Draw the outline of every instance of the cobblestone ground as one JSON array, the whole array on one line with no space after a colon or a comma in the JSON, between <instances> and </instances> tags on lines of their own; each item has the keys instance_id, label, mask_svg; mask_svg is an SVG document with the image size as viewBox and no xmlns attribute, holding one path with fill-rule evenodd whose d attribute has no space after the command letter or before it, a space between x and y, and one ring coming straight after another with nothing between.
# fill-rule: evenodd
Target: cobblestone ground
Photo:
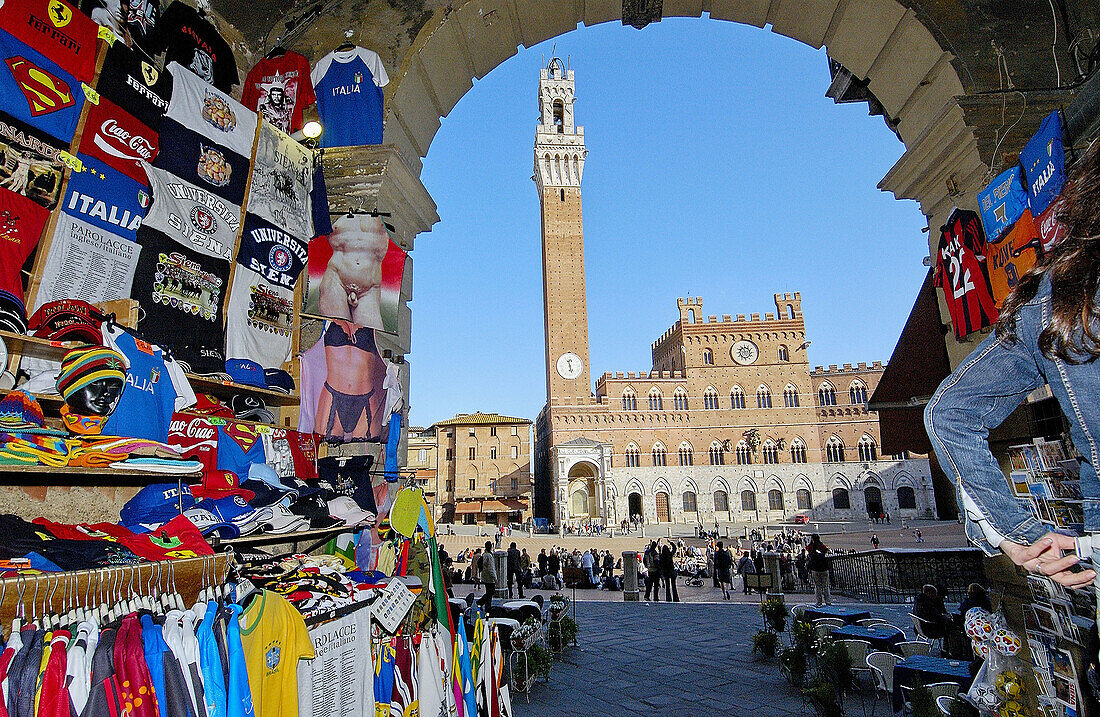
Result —
<instances>
[{"instance_id":1,"label":"cobblestone ground","mask_svg":"<svg viewBox=\"0 0 1100 717\"><path fill-rule=\"evenodd\" d=\"M557 656L548 682L538 682L532 689L529 704L521 693L512 697L516 717L584 717L645 715L649 717L699 717L715 715L774 717L812 714L785 681L775 660L757 661L750 653L752 635L763 625L756 604L642 603L577 602L579 645ZM873 615L883 617L912 634L906 605L865 606ZM874 705L868 689L865 704L856 699L846 711L852 715L890 714L890 708L884 700Z\"/></svg>"}]
</instances>

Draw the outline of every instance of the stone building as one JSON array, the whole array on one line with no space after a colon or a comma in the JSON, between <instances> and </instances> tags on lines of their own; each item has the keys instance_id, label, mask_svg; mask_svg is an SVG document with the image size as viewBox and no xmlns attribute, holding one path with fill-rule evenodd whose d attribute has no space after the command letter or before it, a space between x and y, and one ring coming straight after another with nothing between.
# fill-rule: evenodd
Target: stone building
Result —
<instances>
[{"instance_id":1,"label":"stone building","mask_svg":"<svg viewBox=\"0 0 1100 717\"><path fill-rule=\"evenodd\" d=\"M433 429L416 426L409 426L407 434L407 458L405 466L408 471L412 472L416 485L423 491L427 504L434 509L436 494L437 460L436 436Z\"/></svg>"},{"instance_id":2,"label":"stone building","mask_svg":"<svg viewBox=\"0 0 1100 717\"><path fill-rule=\"evenodd\" d=\"M705 317L701 298L678 299L678 321L652 344L652 372L604 373L590 390L581 185L586 150L583 129L574 122L575 75L555 57L541 72L539 87L540 122L535 135L534 170L541 206L548 401L536 421L535 515L557 524L591 522L614 524L637 516L647 522L713 523L782 520L801 513L813 518L857 518L885 512L900 517L933 516L935 504L927 459L915 456L880 456L878 417L866 405L884 369L880 363L809 368L800 293L774 295L775 313Z\"/></svg>"},{"instance_id":3,"label":"stone building","mask_svg":"<svg viewBox=\"0 0 1100 717\"><path fill-rule=\"evenodd\" d=\"M468 524L491 524L524 523L531 517L532 480L531 474L530 427L532 422L526 419L479 412L471 414L460 414L450 419L433 424L426 432L434 434L434 449L437 457L435 506L437 519L443 522L458 522Z\"/></svg>"}]
</instances>

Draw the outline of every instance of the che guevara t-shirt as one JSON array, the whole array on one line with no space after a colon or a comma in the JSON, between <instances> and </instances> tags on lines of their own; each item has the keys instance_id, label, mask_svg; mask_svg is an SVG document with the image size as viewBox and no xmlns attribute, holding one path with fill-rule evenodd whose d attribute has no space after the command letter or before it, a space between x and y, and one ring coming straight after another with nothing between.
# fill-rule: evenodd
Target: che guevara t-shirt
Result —
<instances>
[{"instance_id":1,"label":"che guevara t-shirt","mask_svg":"<svg viewBox=\"0 0 1100 717\"><path fill-rule=\"evenodd\" d=\"M172 85L171 74L157 68L150 60L117 39L108 49L95 87L100 95L107 98L135 117L145 125L154 130L158 129L161 119L167 111L171 97Z\"/></svg>"},{"instance_id":2,"label":"che guevara t-shirt","mask_svg":"<svg viewBox=\"0 0 1100 717\"><path fill-rule=\"evenodd\" d=\"M0 111L0 182L0 186L30 199L50 211L57 205L65 169L65 165L60 158L60 152L68 150L68 145L31 126Z\"/></svg>"},{"instance_id":3,"label":"che guevara t-shirt","mask_svg":"<svg viewBox=\"0 0 1100 717\"><path fill-rule=\"evenodd\" d=\"M162 123L160 133L162 151L154 162L154 166L165 170L201 188L207 189L233 204L239 205L243 203L249 167L248 159L212 142L203 136L184 127L172 119L165 118Z\"/></svg>"},{"instance_id":4,"label":"che guevara t-shirt","mask_svg":"<svg viewBox=\"0 0 1100 717\"><path fill-rule=\"evenodd\" d=\"M36 50L23 43L7 32L0 30L0 56L3 60L0 70L0 107L16 118L45 132L67 144L73 138L85 99L84 93L79 81Z\"/></svg>"},{"instance_id":5,"label":"che guevara t-shirt","mask_svg":"<svg viewBox=\"0 0 1100 717\"><path fill-rule=\"evenodd\" d=\"M100 229L117 234L131 241L136 241L136 233L149 206L150 198L148 185L131 178L86 155L78 154L77 158L83 167L82 171L73 171L70 176L62 206L66 213L79 218Z\"/></svg>"},{"instance_id":6,"label":"che guevara t-shirt","mask_svg":"<svg viewBox=\"0 0 1100 717\"><path fill-rule=\"evenodd\" d=\"M249 211L276 224L297 237L307 241L313 237L313 228L310 196L314 171L312 155L308 150L269 123L262 122L256 152L256 162L249 194Z\"/></svg>"},{"instance_id":7,"label":"che guevara t-shirt","mask_svg":"<svg viewBox=\"0 0 1100 717\"><path fill-rule=\"evenodd\" d=\"M161 231L195 251L226 260L231 258L240 224L241 208L221 198L211 191L194 185L168 172L149 165L145 165L146 174L150 182L153 198L152 205L144 221L145 225Z\"/></svg>"},{"instance_id":8,"label":"che guevara t-shirt","mask_svg":"<svg viewBox=\"0 0 1100 717\"><path fill-rule=\"evenodd\" d=\"M244 156L251 157L257 129L257 115L224 92L207 83L179 64L174 62L166 65L173 78L172 93L167 115L184 126L203 135L208 139Z\"/></svg>"},{"instance_id":9,"label":"che guevara t-shirt","mask_svg":"<svg viewBox=\"0 0 1100 717\"><path fill-rule=\"evenodd\" d=\"M301 128L303 109L316 102L310 72L310 65L304 56L290 50L281 55L273 58L264 57L248 72L242 95L242 104L258 112L264 120L269 122L284 132L292 133Z\"/></svg>"}]
</instances>

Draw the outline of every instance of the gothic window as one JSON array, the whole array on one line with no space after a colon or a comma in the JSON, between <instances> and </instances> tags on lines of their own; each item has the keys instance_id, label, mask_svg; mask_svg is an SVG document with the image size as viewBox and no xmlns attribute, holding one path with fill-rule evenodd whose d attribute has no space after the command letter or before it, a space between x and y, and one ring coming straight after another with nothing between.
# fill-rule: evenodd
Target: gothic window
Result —
<instances>
[{"instance_id":1,"label":"gothic window","mask_svg":"<svg viewBox=\"0 0 1100 717\"><path fill-rule=\"evenodd\" d=\"M741 494L741 499L742 511L748 512L756 510L756 501L755 494L750 490L744 490Z\"/></svg>"},{"instance_id":2,"label":"gothic window","mask_svg":"<svg viewBox=\"0 0 1100 717\"><path fill-rule=\"evenodd\" d=\"M632 443L627 446L625 453L626 465L628 467L639 467L640 463L639 456L639 450L635 444Z\"/></svg>"},{"instance_id":3,"label":"gothic window","mask_svg":"<svg viewBox=\"0 0 1100 717\"><path fill-rule=\"evenodd\" d=\"M757 388L757 400L758 408L772 408L772 403L770 390L767 386L762 384Z\"/></svg>"},{"instance_id":4,"label":"gothic window","mask_svg":"<svg viewBox=\"0 0 1100 717\"><path fill-rule=\"evenodd\" d=\"M806 463L806 446L800 438L796 438L791 444L790 449L791 459L792 463Z\"/></svg>"},{"instance_id":5,"label":"gothic window","mask_svg":"<svg viewBox=\"0 0 1100 717\"><path fill-rule=\"evenodd\" d=\"M683 494L683 511L686 513L690 513L697 512L697 506L696 493L688 491Z\"/></svg>"},{"instance_id":6,"label":"gothic window","mask_svg":"<svg viewBox=\"0 0 1100 717\"><path fill-rule=\"evenodd\" d=\"M770 439L763 442L762 449L763 463L768 464L779 464L779 452L774 442Z\"/></svg>"},{"instance_id":7,"label":"gothic window","mask_svg":"<svg viewBox=\"0 0 1100 717\"><path fill-rule=\"evenodd\" d=\"M710 465L724 465L724 453L722 445L717 441L713 441L708 450Z\"/></svg>"},{"instance_id":8,"label":"gothic window","mask_svg":"<svg viewBox=\"0 0 1100 717\"><path fill-rule=\"evenodd\" d=\"M714 493L714 510L717 512L729 512L729 507L728 494L724 490L719 490Z\"/></svg>"},{"instance_id":9,"label":"gothic window","mask_svg":"<svg viewBox=\"0 0 1100 717\"><path fill-rule=\"evenodd\" d=\"M678 451L679 465L682 466L693 466L693 452L692 447L687 443L685 442L680 444Z\"/></svg>"},{"instance_id":10,"label":"gothic window","mask_svg":"<svg viewBox=\"0 0 1100 717\"><path fill-rule=\"evenodd\" d=\"M648 398L648 406L650 411L658 411L663 409L662 400L662 396L657 388L653 388L649 393Z\"/></svg>"},{"instance_id":11,"label":"gothic window","mask_svg":"<svg viewBox=\"0 0 1100 717\"><path fill-rule=\"evenodd\" d=\"M857 446L859 457L860 462L869 462L877 460L877 451L875 441L869 436L864 434L860 439Z\"/></svg>"},{"instance_id":12,"label":"gothic window","mask_svg":"<svg viewBox=\"0 0 1100 717\"><path fill-rule=\"evenodd\" d=\"M779 361L784 362L789 361L789 351L787 345L780 345L778 351L778 355Z\"/></svg>"},{"instance_id":13,"label":"gothic window","mask_svg":"<svg viewBox=\"0 0 1100 717\"><path fill-rule=\"evenodd\" d=\"M703 363L706 365L713 365L714 362L713 351L708 348L703 351Z\"/></svg>"},{"instance_id":14,"label":"gothic window","mask_svg":"<svg viewBox=\"0 0 1100 717\"><path fill-rule=\"evenodd\" d=\"M782 511L784 508L784 504L783 493L779 490L773 489L768 492L769 510L774 511Z\"/></svg>"},{"instance_id":15,"label":"gothic window","mask_svg":"<svg viewBox=\"0 0 1100 717\"><path fill-rule=\"evenodd\" d=\"M662 444L658 443L653 446L651 453L654 467L658 467L665 466L667 462L666 450Z\"/></svg>"},{"instance_id":16,"label":"gothic window","mask_svg":"<svg viewBox=\"0 0 1100 717\"><path fill-rule=\"evenodd\" d=\"M826 444L826 458L827 462L839 463L845 461L845 450L842 441L834 435L830 437Z\"/></svg>"},{"instance_id":17,"label":"gothic window","mask_svg":"<svg viewBox=\"0 0 1100 717\"><path fill-rule=\"evenodd\" d=\"M491 446L489 450L489 456L491 460L496 460L497 458L497 447L493 446Z\"/></svg>"},{"instance_id":18,"label":"gothic window","mask_svg":"<svg viewBox=\"0 0 1100 717\"><path fill-rule=\"evenodd\" d=\"M867 402L867 389L865 384L857 380L852 383L849 390L850 403L853 405L865 405Z\"/></svg>"},{"instance_id":19,"label":"gothic window","mask_svg":"<svg viewBox=\"0 0 1100 717\"><path fill-rule=\"evenodd\" d=\"M674 406L675 410L688 410L688 398L686 392L681 388L677 388L674 394Z\"/></svg>"},{"instance_id":20,"label":"gothic window","mask_svg":"<svg viewBox=\"0 0 1100 717\"><path fill-rule=\"evenodd\" d=\"M476 460L476 447L472 446L468 448L469 460Z\"/></svg>"},{"instance_id":21,"label":"gothic window","mask_svg":"<svg viewBox=\"0 0 1100 717\"><path fill-rule=\"evenodd\" d=\"M833 505L834 509L846 510L850 508L850 499L848 491L843 488L836 488L832 491Z\"/></svg>"},{"instance_id":22,"label":"gothic window","mask_svg":"<svg viewBox=\"0 0 1100 717\"><path fill-rule=\"evenodd\" d=\"M630 389L626 389L622 395L622 409L625 411L633 411L637 410L637 402L635 393Z\"/></svg>"},{"instance_id":23,"label":"gothic window","mask_svg":"<svg viewBox=\"0 0 1100 717\"><path fill-rule=\"evenodd\" d=\"M564 133L564 103L560 100L555 100L553 103L553 120L557 133L562 134Z\"/></svg>"},{"instance_id":24,"label":"gothic window","mask_svg":"<svg viewBox=\"0 0 1100 717\"><path fill-rule=\"evenodd\" d=\"M908 486L902 486L897 489L897 499L899 509L915 509L916 505L915 492L913 488Z\"/></svg>"},{"instance_id":25,"label":"gothic window","mask_svg":"<svg viewBox=\"0 0 1100 717\"><path fill-rule=\"evenodd\" d=\"M784 390L784 406L789 408L798 407L799 405L798 392L796 387L789 383Z\"/></svg>"},{"instance_id":26,"label":"gothic window","mask_svg":"<svg viewBox=\"0 0 1100 717\"><path fill-rule=\"evenodd\" d=\"M707 387L704 394L704 408L710 410L717 410L719 407L719 397L717 391L711 387Z\"/></svg>"},{"instance_id":27,"label":"gothic window","mask_svg":"<svg viewBox=\"0 0 1100 717\"><path fill-rule=\"evenodd\" d=\"M733 409L745 409L745 399L743 389L739 386L734 386L730 393L731 407Z\"/></svg>"},{"instance_id":28,"label":"gothic window","mask_svg":"<svg viewBox=\"0 0 1100 717\"><path fill-rule=\"evenodd\" d=\"M905 460L909 458L909 451L903 451L899 453L892 454L892 460Z\"/></svg>"},{"instance_id":29,"label":"gothic window","mask_svg":"<svg viewBox=\"0 0 1100 717\"><path fill-rule=\"evenodd\" d=\"M819 404L822 406L833 406L837 405L835 388L829 383L825 381L819 388Z\"/></svg>"},{"instance_id":30,"label":"gothic window","mask_svg":"<svg viewBox=\"0 0 1100 717\"><path fill-rule=\"evenodd\" d=\"M752 463L752 452L746 441L742 440L738 442L736 449L736 459L738 465L747 465Z\"/></svg>"},{"instance_id":31,"label":"gothic window","mask_svg":"<svg viewBox=\"0 0 1100 717\"><path fill-rule=\"evenodd\" d=\"M805 489L798 489L796 492L796 504L798 510L810 510L812 507L811 495L809 490Z\"/></svg>"}]
</instances>

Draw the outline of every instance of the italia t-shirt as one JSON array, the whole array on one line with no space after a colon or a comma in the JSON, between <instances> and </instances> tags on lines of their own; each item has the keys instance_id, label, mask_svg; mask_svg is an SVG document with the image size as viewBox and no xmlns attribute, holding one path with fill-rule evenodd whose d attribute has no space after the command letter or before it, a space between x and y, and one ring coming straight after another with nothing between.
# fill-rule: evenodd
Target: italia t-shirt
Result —
<instances>
[{"instance_id":1,"label":"italia t-shirt","mask_svg":"<svg viewBox=\"0 0 1100 717\"><path fill-rule=\"evenodd\" d=\"M986 264L992 295L998 309L1001 309L1007 297L1027 271L1037 262L1042 250L1042 239L1029 208L1025 210L1009 231L1002 236L998 241L987 243L985 248Z\"/></svg>"},{"instance_id":2,"label":"italia t-shirt","mask_svg":"<svg viewBox=\"0 0 1100 717\"><path fill-rule=\"evenodd\" d=\"M383 134L383 94L381 88L388 84L388 77L378 53L357 46L349 51L334 51L322 58L313 69L312 77L320 117L325 129L320 139L321 147L349 146L381 144Z\"/></svg>"},{"instance_id":3,"label":"italia t-shirt","mask_svg":"<svg viewBox=\"0 0 1100 717\"><path fill-rule=\"evenodd\" d=\"M66 165L60 159L60 152L68 150L68 145L0 111L0 186L30 199L49 211L57 206Z\"/></svg>"},{"instance_id":4,"label":"italia t-shirt","mask_svg":"<svg viewBox=\"0 0 1100 717\"><path fill-rule=\"evenodd\" d=\"M987 241L994 241L1017 221L1028 206L1027 192L1024 187L1022 168L1017 164L999 175L984 189L978 193L977 197Z\"/></svg>"},{"instance_id":5,"label":"italia t-shirt","mask_svg":"<svg viewBox=\"0 0 1100 717\"><path fill-rule=\"evenodd\" d=\"M146 178L142 165L153 161L158 153L159 141L158 134L111 101L101 97L98 103L90 106L81 136L80 151L99 160L136 181L145 182Z\"/></svg>"},{"instance_id":6,"label":"italia t-shirt","mask_svg":"<svg viewBox=\"0 0 1100 717\"><path fill-rule=\"evenodd\" d=\"M137 234L142 250L134 276L132 295L145 311L145 317L139 326L144 336L158 345L169 348L175 357L186 363L186 369L194 373L208 373L224 370L225 359L221 344L221 320L229 274L229 261L195 250L145 223Z\"/></svg>"},{"instance_id":7,"label":"italia t-shirt","mask_svg":"<svg viewBox=\"0 0 1100 717\"><path fill-rule=\"evenodd\" d=\"M297 670L299 660L314 658L315 651L301 614L283 597L272 591L264 590L240 616L240 633L256 717L283 717L297 714L298 700Z\"/></svg>"},{"instance_id":8,"label":"italia t-shirt","mask_svg":"<svg viewBox=\"0 0 1100 717\"><path fill-rule=\"evenodd\" d=\"M250 70L245 81L241 102L247 107L257 112L265 120L284 132L292 133L301 128L303 109L315 103L316 99L310 74L310 66L305 57L293 51L288 51L281 55L273 58L264 57Z\"/></svg>"},{"instance_id":9,"label":"italia t-shirt","mask_svg":"<svg viewBox=\"0 0 1100 717\"><path fill-rule=\"evenodd\" d=\"M974 332L991 325L997 320L999 314L992 296L986 275L985 256L986 246L979 218L974 212L956 209L941 230L941 236L937 251L937 260L934 285L943 288L957 339L961 339Z\"/></svg>"},{"instance_id":10,"label":"italia t-shirt","mask_svg":"<svg viewBox=\"0 0 1100 717\"><path fill-rule=\"evenodd\" d=\"M49 216L48 211L26 197L6 189L0 188L0 290L9 292L21 298L25 295L21 274L22 265L32 253L41 237L44 225Z\"/></svg>"},{"instance_id":11,"label":"italia t-shirt","mask_svg":"<svg viewBox=\"0 0 1100 717\"><path fill-rule=\"evenodd\" d=\"M1053 110L1042 122L1038 131L1021 151L1019 159L1024 171L1030 207L1033 215L1042 214L1060 194L1065 181L1065 162L1061 116L1059 110Z\"/></svg>"},{"instance_id":12,"label":"italia t-shirt","mask_svg":"<svg viewBox=\"0 0 1100 717\"><path fill-rule=\"evenodd\" d=\"M226 201L211 191L194 185L168 172L149 165L144 165L153 194L152 204L143 224L165 233L175 240L198 252L227 260L231 258L240 224L241 211L240 206Z\"/></svg>"},{"instance_id":13,"label":"italia t-shirt","mask_svg":"<svg viewBox=\"0 0 1100 717\"><path fill-rule=\"evenodd\" d=\"M120 39L128 36L137 45L143 48L149 48L160 13L160 0L84 0L82 8L97 24L110 28Z\"/></svg>"},{"instance_id":14,"label":"italia t-shirt","mask_svg":"<svg viewBox=\"0 0 1100 717\"><path fill-rule=\"evenodd\" d=\"M201 16L195 9L183 2L176 1L169 5L158 22L155 35L149 51L154 55L166 50L165 65L175 62L188 69L201 79L228 93L239 80L236 63L231 49L212 24Z\"/></svg>"},{"instance_id":15,"label":"italia t-shirt","mask_svg":"<svg viewBox=\"0 0 1100 717\"><path fill-rule=\"evenodd\" d=\"M65 212L103 230L114 233L131 241L136 241L136 233L150 204L149 186L145 183L137 181L86 155L78 154L77 158L83 167L82 171L71 173L62 205Z\"/></svg>"},{"instance_id":16,"label":"italia t-shirt","mask_svg":"<svg viewBox=\"0 0 1100 717\"><path fill-rule=\"evenodd\" d=\"M96 89L102 97L107 98L131 114L144 124L154 130L158 129L161 119L168 109L172 88L171 74L159 69L150 60L120 41L115 41L106 52L102 68L97 80Z\"/></svg>"},{"instance_id":17,"label":"italia t-shirt","mask_svg":"<svg viewBox=\"0 0 1100 717\"><path fill-rule=\"evenodd\" d=\"M167 118L162 122L160 133L163 150L152 164L196 186L207 190L236 205L243 204L249 169L248 159L211 141L205 137L183 126L174 120Z\"/></svg>"},{"instance_id":18,"label":"italia t-shirt","mask_svg":"<svg viewBox=\"0 0 1100 717\"><path fill-rule=\"evenodd\" d=\"M249 192L249 211L276 224L297 237L307 241L313 237L313 228L310 195L314 170L312 155L308 150L269 123L263 122L260 128L253 179Z\"/></svg>"},{"instance_id":19,"label":"italia t-shirt","mask_svg":"<svg viewBox=\"0 0 1100 717\"><path fill-rule=\"evenodd\" d=\"M8 0L0 4L0 25L24 43L35 48L78 80L85 82L91 82L95 69L96 47L98 27L89 17L64 0Z\"/></svg>"},{"instance_id":20,"label":"italia t-shirt","mask_svg":"<svg viewBox=\"0 0 1100 717\"><path fill-rule=\"evenodd\" d=\"M3 65L0 69L0 107L16 118L46 132L66 144L72 141L81 113L85 96L78 80L36 50L23 43L7 32L0 30L0 54L3 58Z\"/></svg>"},{"instance_id":21,"label":"italia t-shirt","mask_svg":"<svg viewBox=\"0 0 1100 717\"><path fill-rule=\"evenodd\" d=\"M252 156L257 127L257 115L224 92L207 83L178 63L171 63L166 66L173 79L172 93L167 115L184 126L203 135L208 139L244 156Z\"/></svg>"}]
</instances>

